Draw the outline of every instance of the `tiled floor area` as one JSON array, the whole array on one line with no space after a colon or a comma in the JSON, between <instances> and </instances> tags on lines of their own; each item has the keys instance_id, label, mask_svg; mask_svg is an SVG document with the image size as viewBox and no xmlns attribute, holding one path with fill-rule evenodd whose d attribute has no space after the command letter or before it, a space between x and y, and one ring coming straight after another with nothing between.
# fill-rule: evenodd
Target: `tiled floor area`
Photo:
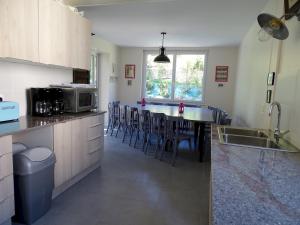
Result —
<instances>
[{"instance_id":1,"label":"tiled floor area","mask_svg":"<svg viewBox=\"0 0 300 225\"><path fill-rule=\"evenodd\" d=\"M195 153L187 152L181 152L180 157L175 168L166 163L155 159L151 156L146 156L139 150L128 147L128 144L122 144L120 138L109 137L105 137L105 155L102 168L95 171L70 189L54 200L51 210L42 218L33 225L208 225L209 172L210 164L197 162Z\"/></svg>"}]
</instances>

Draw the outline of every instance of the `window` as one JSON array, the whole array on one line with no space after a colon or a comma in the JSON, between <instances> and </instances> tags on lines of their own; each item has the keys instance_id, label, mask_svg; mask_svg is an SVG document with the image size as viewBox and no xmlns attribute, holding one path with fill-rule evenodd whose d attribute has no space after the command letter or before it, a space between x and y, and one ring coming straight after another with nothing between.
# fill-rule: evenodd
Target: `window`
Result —
<instances>
[{"instance_id":1,"label":"window","mask_svg":"<svg viewBox=\"0 0 300 225\"><path fill-rule=\"evenodd\" d=\"M203 102L203 84L205 71L206 55L205 53L195 53L173 52L169 52L168 56L170 59L171 63L165 64L154 63L153 61L157 54L158 53L145 52L144 75L144 97L148 99L174 101L192 101Z\"/></svg>"},{"instance_id":2,"label":"window","mask_svg":"<svg viewBox=\"0 0 300 225\"><path fill-rule=\"evenodd\" d=\"M97 74L98 70L97 72L98 66L98 55L96 53L92 53L91 55L91 59L90 72L89 83L92 84L97 85Z\"/></svg>"}]
</instances>

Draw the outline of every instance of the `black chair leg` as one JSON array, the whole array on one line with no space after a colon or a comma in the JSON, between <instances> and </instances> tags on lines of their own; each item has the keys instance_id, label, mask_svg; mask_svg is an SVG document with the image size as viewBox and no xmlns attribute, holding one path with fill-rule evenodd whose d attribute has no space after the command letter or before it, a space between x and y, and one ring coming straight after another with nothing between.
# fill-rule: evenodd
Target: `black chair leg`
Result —
<instances>
[{"instance_id":1,"label":"black chair leg","mask_svg":"<svg viewBox=\"0 0 300 225\"><path fill-rule=\"evenodd\" d=\"M135 130L136 129L132 128L130 138L129 146L131 146L132 140L133 135L134 135Z\"/></svg>"},{"instance_id":2,"label":"black chair leg","mask_svg":"<svg viewBox=\"0 0 300 225\"><path fill-rule=\"evenodd\" d=\"M192 140L190 139L188 140L189 144L189 151L192 151Z\"/></svg>"},{"instance_id":3,"label":"black chair leg","mask_svg":"<svg viewBox=\"0 0 300 225\"><path fill-rule=\"evenodd\" d=\"M123 142L124 143L128 129L127 125L124 132L122 143Z\"/></svg>"},{"instance_id":4,"label":"black chair leg","mask_svg":"<svg viewBox=\"0 0 300 225\"><path fill-rule=\"evenodd\" d=\"M143 139L143 144L142 151L145 152L145 148L147 141L147 134L144 130Z\"/></svg>"},{"instance_id":5,"label":"black chair leg","mask_svg":"<svg viewBox=\"0 0 300 225\"><path fill-rule=\"evenodd\" d=\"M165 148L168 143L168 141L167 139L161 147L161 150L160 159L162 162L163 158L165 152Z\"/></svg>"},{"instance_id":6,"label":"black chair leg","mask_svg":"<svg viewBox=\"0 0 300 225\"><path fill-rule=\"evenodd\" d=\"M147 137L145 148L144 153L147 154L149 143L150 145L151 134L149 133Z\"/></svg>"},{"instance_id":7,"label":"black chair leg","mask_svg":"<svg viewBox=\"0 0 300 225\"><path fill-rule=\"evenodd\" d=\"M136 148L137 142L139 139L140 132L141 131L137 130L137 134L135 139L134 148Z\"/></svg>"},{"instance_id":8,"label":"black chair leg","mask_svg":"<svg viewBox=\"0 0 300 225\"><path fill-rule=\"evenodd\" d=\"M111 124L111 120L109 120L106 132L107 135L108 132Z\"/></svg>"},{"instance_id":9,"label":"black chair leg","mask_svg":"<svg viewBox=\"0 0 300 225\"><path fill-rule=\"evenodd\" d=\"M111 130L111 132L110 136L114 135L113 134L114 129L116 126L116 122L113 122Z\"/></svg>"},{"instance_id":10,"label":"black chair leg","mask_svg":"<svg viewBox=\"0 0 300 225\"><path fill-rule=\"evenodd\" d=\"M118 135L118 133L121 127L121 123L119 123L116 133L115 137L119 136Z\"/></svg>"}]
</instances>

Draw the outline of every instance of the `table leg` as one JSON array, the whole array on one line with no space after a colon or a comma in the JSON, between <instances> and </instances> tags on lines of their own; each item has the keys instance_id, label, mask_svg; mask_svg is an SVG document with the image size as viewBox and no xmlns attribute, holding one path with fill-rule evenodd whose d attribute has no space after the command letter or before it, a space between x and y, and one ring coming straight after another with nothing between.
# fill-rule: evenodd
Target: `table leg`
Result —
<instances>
[{"instance_id":1,"label":"table leg","mask_svg":"<svg viewBox=\"0 0 300 225\"><path fill-rule=\"evenodd\" d=\"M195 149L198 148L200 147L198 145L197 147L198 137L199 131L199 127L200 123L199 122L195 122L194 125L194 143Z\"/></svg>"},{"instance_id":2,"label":"table leg","mask_svg":"<svg viewBox=\"0 0 300 225\"><path fill-rule=\"evenodd\" d=\"M200 128L199 143L198 149L199 151L199 161L202 162L203 162L204 153L205 145L205 123L200 123Z\"/></svg>"}]
</instances>

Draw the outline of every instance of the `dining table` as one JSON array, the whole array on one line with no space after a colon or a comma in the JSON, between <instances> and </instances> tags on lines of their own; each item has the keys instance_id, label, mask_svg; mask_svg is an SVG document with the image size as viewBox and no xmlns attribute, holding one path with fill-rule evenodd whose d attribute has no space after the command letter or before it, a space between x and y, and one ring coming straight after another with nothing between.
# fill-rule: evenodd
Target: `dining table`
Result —
<instances>
[{"instance_id":1,"label":"dining table","mask_svg":"<svg viewBox=\"0 0 300 225\"><path fill-rule=\"evenodd\" d=\"M159 105L145 104L147 105L143 106L140 104L127 104L131 107L135 107L139 109L137 110L148 110L153 113L163 113L167 116L175 116L182 117L183 119L191 122L194 123L194 133L195 141L198 137L198 141L199 161L203 162L204 153L205 145L205 128L206 124L209 124L214 123L213 110L209 109L206 107L184 107L184 111L183 113L179 113L179 107L177 106L163 105Z\"/></svg>"}]
</instances>

